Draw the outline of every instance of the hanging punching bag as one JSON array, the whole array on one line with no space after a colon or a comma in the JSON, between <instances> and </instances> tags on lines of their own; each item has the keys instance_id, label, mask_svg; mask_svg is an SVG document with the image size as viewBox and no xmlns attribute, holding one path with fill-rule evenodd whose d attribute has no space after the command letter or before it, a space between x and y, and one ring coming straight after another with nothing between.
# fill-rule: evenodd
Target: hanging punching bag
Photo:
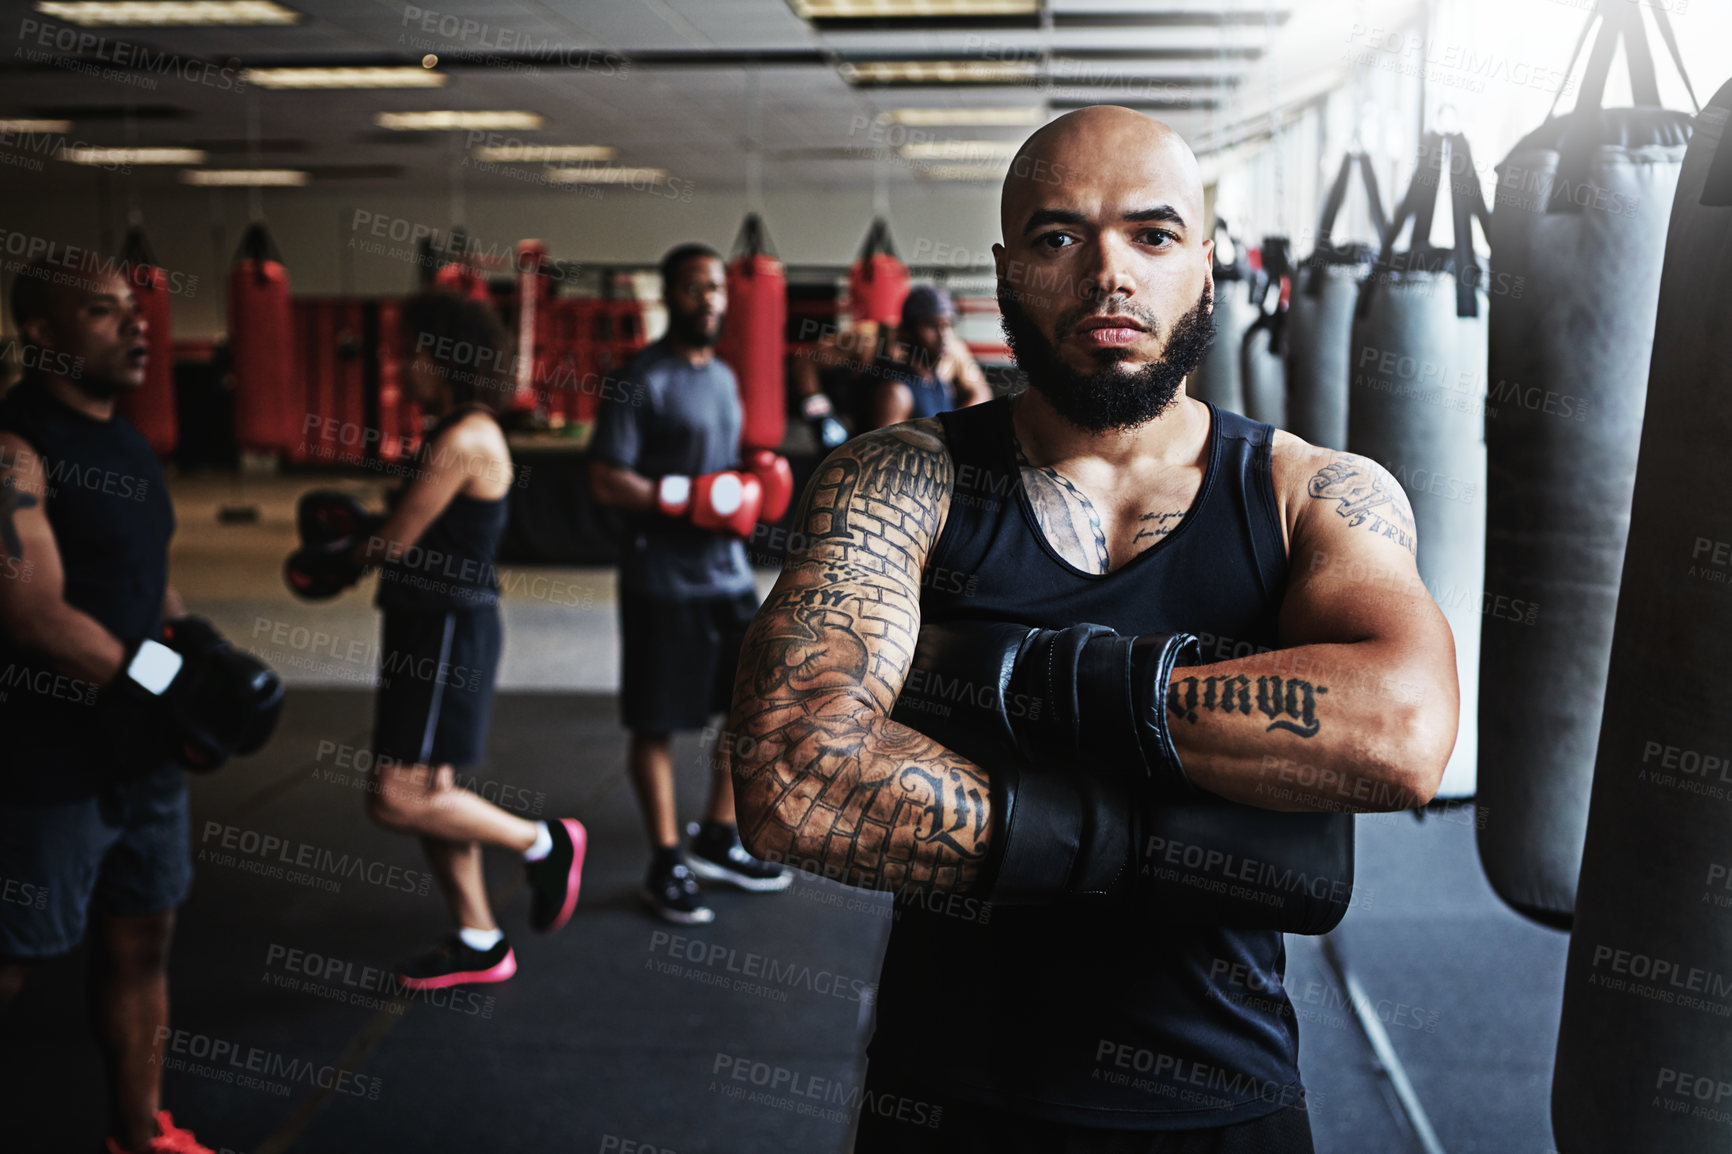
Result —
<instances>
[{"instance_id":1,"label":"hanging punching bag","mask_svg":"<svg viewBox=\"0 0 1732 1154\"><path fill-rule=\"evenodd\" d=\"M1292 293L1286 325L1287 411L1285 428L1314 445L1340 450L1347 448L1347 412L1353 315L1359 287L1376 260L1389 228L1370 158L1363 153L1347 153L1323 207L1318 228L1316 249L1304 262ZM1347 194L1353 166L1359 166L1377 246L1352 243L1334 244L1333 231Z\"/></svg>"},{"instance_id":2,"label":"hanging punching bag","mask_svg":"<svg viewBox=\"0 0 1732 1154\"><path fill-rule=\"evenodd\" d=\"M1262 249L1262 268L1253 280L1250 294L1256 314L1241 340L1240 364L1244 401L1243 415L1284 429L1286 420L1287 386L1283 356L1290 286L1291 248L1288 237L1265 237Z\"/></svg>"},{"instance_id":3,"label":"hanging punching bag","mask_svg":"<svg viewBox=\"0 0 1732 1154\"><path fill-rule=\"evenodd\" d=\"M430 285L435 289L454 293L482 303L491 304L491 293L487 279L471 262L466 234L462 226L455 226L452 231L447 249L448 255L434 260L435 266Z\"/></svg>"},{"instance_id":4,"label":"hanging punching bag","mask_svg":"<svg viewBox=\"0 0 1732 1154\"><path fill-rule=\"evenodd\" d=\"M168 458L176 448L178 434L172 344L172 325L168 274L157 264L141 229L132 228L125 239L120 259L146 329L148 356L145 381L141 388L120 394L119 405L122 415L140 431L158 457Z\"/></svg>"},{"instance_id":5,"label":"hanging punching bag","mask_svg":"<svg viewBox=\"0 0 1732 1154\"><path fill-rule=\"evenodd\" d=\"M1732 507L1722 497L1732 489L1732 358L1728 358L1727 320L1732 316L1732 86L1729 81L1700 113L1679 178L1667 236L1626 549L1623 560L1565 983L1552 1101L1554 1137L1562 1154L1664 1151L1668 1154L1720 1154L1732 1145L1732 827L1732 670L1724 655L1732 626Z\"/></svg>"},{"instance_id":6,"label":"hanging punching bag","mask_svg":"<svg viewBox=\"0 0 1732 1154\"><path fill-rule=\"evenodd\" d=\"M1246 329L1255 316L1248 294L1246 259L1227 222L1217 217L1212 235L1216 242L1212 260L1214 295L1212 318L1214 337L1202 361L1187 381L1187 394L1234 412L1243 412L1245 406L1239 348ZM1234 256L1231 261L1222 261L1219 237L1225 231Z\"/></svg>"},{"instance_id":7,"label":"hanging punching bag","mask_svg":"<svg viewBox=\"0 0 1732 1154\"><path fill-rule=\"evenodd\" d=\"M299 440L303 405L297 405L289 276L278 251L262 223L252 224L242 241L228 279L229 344L234 379L235 435L238 448L257 453L281 453Z\"/></svg>"},{"instance_id":8,"label":"hanging punching bag","mask_svg":"<svg viewBox=\"0 0 1732 1154\"><path fill-rule=\"evenodd\" d=\"M907 268L895 255L887 224L882 218L875 218L850 273L850 309L854 323L870 320L882 325L894 326L899 320L902 303L910 288L910 275Z\"/></svg>"},{"instance_id":9,"label":"hanging punching bag","mask_svg":"<svg viewBox=\"0 0 1732 1154\"><path fill-rule=\"evenodd\" d=\"M780 449L784 437L786 421L785 352L787 289L783 265L775 255L760 217L749 213L743 223L726 271L728 308L716 354L735 371L743 413L741 450Z\"/></svg>"},{"instance_id":10,"label":"hanging punching bag","mask_svg":"<svg viewBox=\"0 0 1732 1154\"><path fill-rule=\"evenodd\" d=\"M1380 462L1404 488L1414 511L1418 571L1453 632L1461 700L1458 734L1438 795L1453 799L1475 794L1477 727L1475 712L1483 586L1485 518L1484 374L1487 334L1483 267L1473 248L1472 219L1489 228L1488 214L1465 137L1427 133L1421 147L1419 167L1387 234L1379 260L1361 288L1352 335L1347 441L1349 450ZM1454 235L1453 249L1434 248L1429 240L1446 154ZM1394 244L1409 219L1414 224L1409 250L1396 252Z\"/></svg>"},{"instance_id":11,"label":"hanging punching bag","mask_svg":"<svg viewBox=\"0 0 1732 1154\"><path fill-rule=\"evenodd\" d=\"M1587 64L1575 112L1548 120L1519 143L1500 166L1492 238L1493 293L1486 432L1489 456L1486 590L1493 603L1535 607L1521 614L1485 614L1480 742L1486 773L1480 795L1487 816L1477 835L1481 861L1490 884L1511 907L1546 924L1567 925L1573 908L1632 488L1669 212L1689 133L1690 115L1661 108L1640 8L1623 0L1601 0L1602 23ZM1604 110L1599 106L1616 45L1623 37L1638 108ZM1662 7L1653 12L1671 39Z\"/></svg>"},{"instance_id":12,"label":"hanging punching bag","mask_svg":"<svg viewBox=\"0 0 1732 1154\"><path fill-rule=\"evenodd\" d=\"M551 307L554 285L548 271L551 266L547 245L538 240L524 239L516 245L515 268L517 275L517 332L511 410L565 415L567 403L575 398L554 395L563 385L553 373L553 349ZM538 385L548 390L545 394L538 393Z\"/></svg>"}]
</instances>

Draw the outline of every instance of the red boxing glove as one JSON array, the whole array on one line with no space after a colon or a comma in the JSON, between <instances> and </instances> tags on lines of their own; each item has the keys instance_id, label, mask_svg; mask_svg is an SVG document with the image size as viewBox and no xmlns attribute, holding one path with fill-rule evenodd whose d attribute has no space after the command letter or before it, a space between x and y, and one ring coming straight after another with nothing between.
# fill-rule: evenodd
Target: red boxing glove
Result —
<instances>
[{"instance_id":1,"label":"red boxing glove","mask_svg":"<svg viewBox=\"0 0 1732 1154\"><path fill-rule=\"evenodd\" d=\"M760 516L764 523L778 523L785 514L793 496L794 484L791 468L788 461L771 450L761 449L749 454L745 460L745 469L760 481L763 491L763 506Z\"/></svg>"},{"instance_id":2,"label":"red boxing glove","mask_svg":"<svg viewBox=\"0 0 1732 1154\"><path fill-rule=\"evenodd\" d=\"M657 502L659 510L666 515L687 518L695 528L725 532L743 538L748 537L758 520L764 499L763 485L755 475L731 471L725 471L692 478L678 475L664 476L659 483Z\"/></svg>"}]
</instances>

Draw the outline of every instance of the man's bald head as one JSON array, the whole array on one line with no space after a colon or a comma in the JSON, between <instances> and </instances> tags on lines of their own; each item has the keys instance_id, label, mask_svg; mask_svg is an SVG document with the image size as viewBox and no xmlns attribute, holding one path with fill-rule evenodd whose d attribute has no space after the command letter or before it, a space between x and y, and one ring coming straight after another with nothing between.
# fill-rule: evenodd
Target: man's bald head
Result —
<instances>
[{"instance_id":1,"label":"man's bald head","mask_svg":"<svg viewBox=\"0 0 1732 1154\"><path fill-rule=\"evenodd\" d=\"M1001 228L1006 242L1023 231L1032 210L1070 190L1086 199L1094 186L1140 180L1178 209L1194 227L1200 227L1204 192L1196 158L1184 140L1169 126L1145 114L1121 106L1100 105L1074 110L1037 129L1022 145L1012 162L1001 193Z\"/></svg>"},{"instance_id":2,"label":"man's bald head","mask_svg":"<svg viewBox=\"0 0 1732 1154\"><path fill-rule=\"evenodd\" d=\"M1069 113L1038 130L1019 150L1003 188L1001 204L1002 243L993 246L1003 327L1017 363L1056 411L1078 428L1098 432L1142 424L1166 410L1206 350L1212 330L1212 243L1203 229L1203 189L1195 157L1175 131L1146 115L1122 107L1096 106Z\"/></svg>"}]
</instances>

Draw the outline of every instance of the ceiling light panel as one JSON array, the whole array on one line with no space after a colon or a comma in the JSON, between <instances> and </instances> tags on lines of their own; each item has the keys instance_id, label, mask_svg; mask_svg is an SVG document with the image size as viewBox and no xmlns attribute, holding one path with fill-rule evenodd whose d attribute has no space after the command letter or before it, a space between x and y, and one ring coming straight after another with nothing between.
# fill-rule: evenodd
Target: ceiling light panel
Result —
<instances>
[{"instance_id":1,"label":"ceiling light panel","mask_svg":"<svg viewBox=\"0 0 1732 1154\"><path fill-rule=\"evenodd\" d=\"M378 127L401 131L497 130L538 130L542 125L543 119L540 115L524 111L429 110L404 112L382 112L375 115L374 122Z\"/></svg>"},{"instance_id":2,"label":"ceiling light panel","mask_svg":"<svg viewBox=\"0 0 1732 1154\"><path fill-rule=\"evenodd\" d=\"M300 13L268 0L119 0L113 3L94 0L43 0L34 6L37 12L77 25L89 27L159 27L293 25L303 19Z\"/></svg>"},{"instance_id":3,"label":"ceiling light panel","mask_svg":"<svg viewBox=\"0 0 1732 1154\"><path fill-rule=\"evenodd\" d=\"M270 89L330 90L339 89L435 88L444 86L450 80L446 74L419 66L407 67L294 67L247 69L242 78L249 83Z\"/></svg>"},{"instance_id":4,"label":"ceiling light panel","mask_svg":"<svg viewBox=\"0 0 1732 1154\"><path fill-rule=\"evenodd\" d=\"M279 169L196 169L183 172L181 178L183 182L192 185L224 187L298 187L308 183L309 175L306 171Z\"/></svg>"}]
</instances>

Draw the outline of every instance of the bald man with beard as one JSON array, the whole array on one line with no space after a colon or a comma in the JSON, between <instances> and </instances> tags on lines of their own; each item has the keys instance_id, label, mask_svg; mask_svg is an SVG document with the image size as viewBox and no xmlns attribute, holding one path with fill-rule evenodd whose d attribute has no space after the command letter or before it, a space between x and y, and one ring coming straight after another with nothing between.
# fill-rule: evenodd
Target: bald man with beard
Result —
<instances>
[{"instance_id":1,"label":"bald man with beard","mask_svg":"<svg viewBox=\"0 0 1732 1154\"><path fill-rule=\"evenodd\" d=\"M856 1151L1027 1151L1269 1154L1312 1150L1281 931L1321 932L1341 917L1344 899L1324 917L1275 885L1269 910L1229 896L1247 885L1172 886L1171 840L1148 833L1179 812L1208 811L1236 864L1266 859L1299 876L1351 875L1350 823L1339 813L1414 808L1434 795L1453 743L1459 706L1451 634L1417 576L1412 515L1399 485L1373 461L1328 450L1186 396L1184 384L1210 340L1211 254L1195 157L1171 128L1127 108L1091 107L1055 119L1024 143L1003 188L996 261L1005 331L1030 387L1020 395L859 436L826 459L801 500L798 541L745 643L727 740L743 833L754 854L897 897L862 1102Z\"/></svg>"}]
</instances>

